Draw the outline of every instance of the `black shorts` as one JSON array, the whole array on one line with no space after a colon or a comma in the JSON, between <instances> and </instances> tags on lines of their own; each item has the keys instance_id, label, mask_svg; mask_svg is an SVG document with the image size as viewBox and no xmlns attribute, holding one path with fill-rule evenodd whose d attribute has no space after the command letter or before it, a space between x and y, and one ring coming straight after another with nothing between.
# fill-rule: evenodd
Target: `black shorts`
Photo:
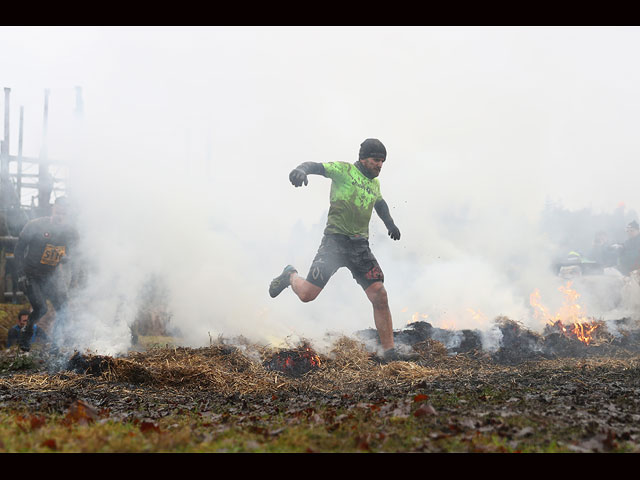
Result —
<instances>
[{"instance_id":1,"label":"black shorts","mask_svg":"<svg viewBox=\"0 0 640 480\"><path fill-rule=\"evenodd\" d=\"M384 275L376 259L370 249L368 239L363 237L353 237L337 234L325 234L315 257L313 261L306 279L311 283L319 287L323 288L334 273L343 266L349 269L357 283L365 290L374 283L384 281Z\"/></svg>"}]
</instances>

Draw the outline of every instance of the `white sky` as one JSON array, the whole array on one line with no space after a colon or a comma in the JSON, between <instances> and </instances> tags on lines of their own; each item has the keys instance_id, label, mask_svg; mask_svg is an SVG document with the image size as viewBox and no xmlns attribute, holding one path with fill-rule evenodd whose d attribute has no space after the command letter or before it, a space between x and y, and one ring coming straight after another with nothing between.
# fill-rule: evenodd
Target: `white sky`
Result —
<instances>
[{"instance_id":1,"label":"white sky","mask_svg":"<svg viewBox=\"0 0 640 480\"><path fill-rule=\"evenodd\" d=\"M369 303L348 273L340 272L315 303L302 306L288 290L274 301L266 294L268 283L287 263L294 263L305 274L314 255L327 216L329 181L316 176L305 189L295 189L286 180L290 170L303 161L355 161L360 142L369 136L381 139L389 152L381 177L382 190L404 238L391 243L374 213L371 244L384 269L396 328L404 326L409 311L453 311L462 304L495 315L526 316L524 297L542 281L547 246L537 230L538 215L549 197L569 208L610 212L621 202L636 210L640 205L637 177L640 146L640 63L636 60L640 28L609 27L0 27L0 87L11 87L11 153L16 154L19 107L25 106L25 155L37 156L42 143L43 89L50 89L49 156L70 159L73 191L86 213L83 233L89 248L100 251L100 290L106 303L109 289L132 292L148 271L171 272L175 317L195 344L208 342L207 332L278 338L292 334L318 336L329 329L351 331L373 327ZM83 88L85 114L80 137L72 118L76 85ZM531 256L522 279L505 274L522 251Z\"/></svg>"}]
</instances>

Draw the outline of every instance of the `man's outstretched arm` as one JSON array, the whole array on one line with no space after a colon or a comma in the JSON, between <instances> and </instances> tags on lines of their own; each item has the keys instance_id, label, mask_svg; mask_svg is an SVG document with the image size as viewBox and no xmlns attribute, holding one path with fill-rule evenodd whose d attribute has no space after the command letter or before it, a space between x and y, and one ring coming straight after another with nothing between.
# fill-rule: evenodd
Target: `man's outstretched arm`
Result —
<instances>
[{"instance_id":1,"label":"man's outstretched arm","mask_svg":"<svg viewBox=\"0 0 640 480\"><path fill-rule=\"evenodd\" d=\"M304 162L290 172L289 177L292 184L296 187L302 186L302 184L307 185L308 181L307 175L312 174L325 175L325 171L324 167L322 163L314 162Z\"/></svg>"},{"instance_id":2,"label":"man's outstretched arm","mask_svg":"<svg viewBox=\"0 0 640 480\"><path fill-rule=\"evenodd\" d=\"M389 236L394 240L400 240L400 232L398 228L395 224L390 214L389 207L384 199L380 199L375 203L374 207L378 215L382 220L387 228Z\"/></svg>"}]
</instances>

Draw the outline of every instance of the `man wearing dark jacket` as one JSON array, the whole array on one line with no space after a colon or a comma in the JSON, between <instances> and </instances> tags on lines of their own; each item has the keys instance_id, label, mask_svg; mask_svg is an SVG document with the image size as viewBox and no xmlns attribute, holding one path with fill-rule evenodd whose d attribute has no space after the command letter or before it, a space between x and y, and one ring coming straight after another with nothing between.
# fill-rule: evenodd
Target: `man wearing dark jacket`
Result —
<instances>
[{"instance_id":1,"label":"man wearing dark jacket","mask_svg":"<svg viewBox=\"0 0 640 480\"><path fill-rule=\"evenodd\" d=\"M21 330L26 326L30 312L29 310L21 310L18 315L17 322L8 332L7 344L7 348L17 344L18 342ZM47 336L43 329L39 328L34 324L34 332L31 339L32 343L36 341L47 341Z\"/></svg>"},{"instance_id":2,"label":"man wearing dark jacket","mask_svg":"<svg viewBox=\"0 0 640 480\"><path fill-rule=\"evenodd\" d=\"M29 351L35 324L48 312L47 299L51 302L56 313L61 313L67 302L67 286L61 275L60 265L67 262L70 252L76 245L78 238L78 234L74 227L68 223L68 204L66 198L60 196L52 207L52 216L37 218L29 221L22 230L20 234L14 250L16 265L20 284L32 307L27 323L22 329L18 343L22 351Z\"/></svg>"},{"instance_id":3,"label":"man wearing dark jacket","mask_svg":"<svg viewBox=\"0 0 640 480\"><path fill-rule=\"evenodd\" d=\"M400 233L391 216L388 205L382 196L378 177L387 155L385 146L378 139L367 139L360 145L359 158L355 163L341 162L330 162L326 163L306 162L295 168L289 175L290 182L296 187L308 184L307 174L320 175L331 179L330 206L327 223L320 246L306 278L300 277L293 266L287 265L282 273L271 282L269 292L271 297L275 297L289 286L302 302L309 302L316 298L334 273L341 267L347 267L372 303L374 319L386 361L390 361L398 358L394 345L391 315L382 271L369 246L369 223L374 208L387 228L389 236L394 240L400 240Z\"/></svg>"}]
</instances>

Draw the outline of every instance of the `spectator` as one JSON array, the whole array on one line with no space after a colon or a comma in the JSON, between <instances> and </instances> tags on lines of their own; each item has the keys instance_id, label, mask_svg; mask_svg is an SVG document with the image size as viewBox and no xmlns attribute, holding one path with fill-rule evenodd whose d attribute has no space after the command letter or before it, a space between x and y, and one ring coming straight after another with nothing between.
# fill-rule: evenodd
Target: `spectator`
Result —
<instances>
[{"instance_id":1,"label":"spectator","mask_svg":"<svg viewBox=\"0 0 640 480\"><path fill-rule=\"evenodd\" d=\"M22 328L26 327L30 312L29 310L22 310L18 313L16 325L9 329L7 341L7 348L17 344ZM46 342L48 338L46 334L42 328L38 328L37 325L34 325L34 332L30 341L30 343L39 341Z\"/></svg>"}]
</instances>

